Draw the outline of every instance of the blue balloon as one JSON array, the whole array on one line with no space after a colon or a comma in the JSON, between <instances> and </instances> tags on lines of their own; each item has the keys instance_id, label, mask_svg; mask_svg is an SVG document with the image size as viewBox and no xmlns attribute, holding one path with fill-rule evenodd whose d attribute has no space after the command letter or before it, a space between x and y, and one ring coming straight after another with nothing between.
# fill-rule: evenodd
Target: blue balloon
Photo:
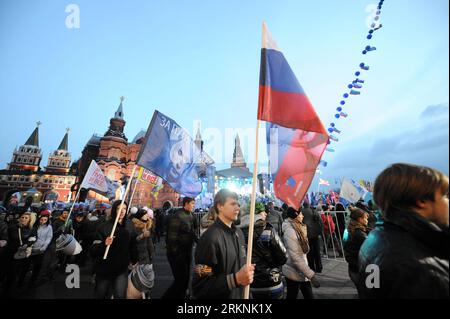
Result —
<instances>
[{"instance_id":1,"label":"blue balloon","mask_svg":"<svg viewBox=\"0 0 450 319\"><path fill-rule=\"evenodd\" d=\"M330 128L327 130L331 133L333 133L334 130L331 128Z\"/></svg>"},{"instance_id":2,"label":"blue balloon","mask_svg":"<svg viewBox=\"0 0 450 319\"><path fill-rule=\"evenodd\" d=\"M339 114L335 114L335 116L338 120L340 116Z\"/></svg>"},{"instance_id":3,"label":"blue balloon","mask_svg":"<svg viewBox=\"0 0 450 319\"><path fill-rule=\"evenodd\" d=\"M349 94L347 93L346 92L343 96L344 98L348 98Z\"/></svg>"},{"instance_id":4,"label":"blue balloon","mask_svg":"<svg viewBox=\"0 0 450 319\"><path fill-rule=\"evenodd\" d=\"M367 37L368 40L369 38L369 41L372 37L372 35L370 33Z\"/></svg>"},{"instance_id":5,"label":"blue balloon","mask_svg":"<svg viewBox=\"0 0 450 319\"><path fill-rule=\"evenodd\" d=\"M335 124L333 123L330 124L331 127L335 127Z\"/></svg>"},{"instance_id":6,"label":"blue balloon","mask_svg":"<svg viewBox=\"0 0 450 319\"><path fill-rule=\"evenodd\" d=\"M350 84L348 86L349 89L353 88L353 86L354 85Z\"/></svg>"},{"instance_id":7,"label":"blue balloon","mask_svg":"<svg viewBox=\"0 0 450 319\"><path fill-rule=\"evenodd\" d=\"M355 76L359 76L360 74L360 72L358 70L356 73L355 71Z\"/></svg>"},{"instance_id":8,"label":"blue balloon","mask_svg":"<svg viewBox=\"0 0 450 319\"><path fill-rule=\"evenodd\" d=\"M365 48L365 50L370 50L371 46L369 45L368 44Z\"/></svg>"},{"instance_id":9,"label":"blue balloon","mask_svg":"<svg viewBox=\"0 0 450 319\"><path fill-rule=\"evenodd\" d=\"M336 111L337 110L339 112L343 111L342 110L342 107L337 107Z\"/></svg>"},{"instance_id":10,"label":"blue balloon","mask_svg":"<svg viewBox=\"0 0 450 319\"><path fill-rule=\"evenodd\" d=\"M369 31L369 34L371 34L375 31L373 29Z\"/></svg>"},{"instance_id":11,"label":"blue balloon","mask_svg":"<svg viewBox=\"0 0 450 319\"><path fill-rule=\"evenodd\" d=\"M360 63L359 67L360 66L362 68L363 68L365 64L364 63Z\"/></svg>"},{"instance_id":12,"label":"blue balloon","mask_svg":"<svg viewBox=\"0 0 450 319\"><path fill-rule=\"evenodd\" d=\"M341 100L343 101L340 101L340 104L343 105L345 104L345 101Z\"/></svg>"},{"instance_id":13,"label":"blue balloon","mask_svg":"<svg viewBox=\"0 0 450 319\"><path fill-rule=\"evenodd\" d=\"M367 52L368 51L364 50L363 49L362 54L366 54Z\"/></svg>"}]
</instances>

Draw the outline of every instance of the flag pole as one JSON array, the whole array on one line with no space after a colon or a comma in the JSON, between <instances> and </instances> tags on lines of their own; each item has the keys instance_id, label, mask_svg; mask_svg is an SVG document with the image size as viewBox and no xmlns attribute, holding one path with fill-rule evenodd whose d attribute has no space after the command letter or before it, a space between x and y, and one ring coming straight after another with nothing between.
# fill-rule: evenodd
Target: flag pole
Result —
<instances>
[{"instance_id":1,"label":"flag pole","mask_svg":"<svg viewBox=\"0 0 450 319\"><path fill-rule=\"evenodd\" d=\"M250 211L250 221L248 237L247 256L246 264L247 266L251 265L252 256L253 236L254 224L255 214L256 192L256 185L258 165L259 145L259 136L260 120L257 120L256 137L256 141L255 158L253 172L252 191ZM250 285L246 285L244 289L244 299L249 299Z\"/></svg>"},{"instance_id":2,"label":"flag pole","mask_svg":"<svg viewBox=\"0 0 450 319\"><path fill-rule=\"evenodd\" d=\"M70 209L69 214L64 225L64 229L66 228L70 219L72 211L73 211L74 204L75 204L79 197L81 189L82 189L81 184L80 182L80 185L76 195L74 199L74 201Z\"/></svg>"},{"instance_id":3,"label":"flag pole","mask_svg":"<svg viewBox=\"0 0 450 319\"><path fill-rule=\"evenodd\" d=\"M134 177L135 172L137 165L135 164L133 168L131 173L131 177L127 184L127 186L120 205L118 211L117 213L116 211L116 218L113 226L112 231L109 237L113 237L113 236L115 232L116 228L124 202L127 195L129 191L132 180ZM106 259L111 245L108 245L106 248L103 258L104 260Z\"/></svg>"},{"instance_id":4,"label":"flag pole","mask_svg":"<svg viewBox=\"0 0 450 319\"><path fill-rule=\"evenodd\" d=\"M135 183L130 199L129 198L129 203L126 214L128 217L128 214L132 205L131 204L134 197L135 192L138 184L139 183L139 179L138 181L136 178Z\"/></svg>"}]
</instances>

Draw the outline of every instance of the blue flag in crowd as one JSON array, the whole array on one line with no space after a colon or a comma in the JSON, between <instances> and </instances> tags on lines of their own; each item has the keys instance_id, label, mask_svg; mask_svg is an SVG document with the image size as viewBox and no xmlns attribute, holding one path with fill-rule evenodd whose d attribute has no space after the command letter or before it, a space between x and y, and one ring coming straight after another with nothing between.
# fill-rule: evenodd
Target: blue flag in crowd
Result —
<instances>
[{"instance_id":1,"label":"blue flag in crowd","mask_svg":"<svg viewBox=\"0 0 450 319\"><path fill-rule=\"evenodd\" d=\"M163 178L175 191L183 195L195 198L202 190L202 184L199 178L199 167L206 164L200 150L186 131L173 120L156 110L147 131L145 139L137 159L137 164L149 170Z\"/></svg>"}]
</instances>

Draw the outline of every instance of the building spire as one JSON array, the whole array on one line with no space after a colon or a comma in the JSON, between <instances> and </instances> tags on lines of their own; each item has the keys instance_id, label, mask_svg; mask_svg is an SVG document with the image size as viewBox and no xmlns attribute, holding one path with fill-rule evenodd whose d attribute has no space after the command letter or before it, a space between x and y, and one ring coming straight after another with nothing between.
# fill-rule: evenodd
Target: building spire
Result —
<instances>
[{"instance_id":1,"label":"building spire","mask_svg":"<svg viewBox=\"0 0 450 319\"><path fill-rule=\"evenodd\" d=\"M233 154L233 161L231 165L233 167L246 167L246 163L244 157L243 158L243 153L241 148L239 135L237 133L235 140L235 146Z\"/></svg>"},{"instance_id":2,"label":"building spire","mask_svg":"<svg viewBox=\"0 0 450 319\"><path fill-rule=\"evenodd\" d=\"M202 139L200 131L200 122L198 125L197 134L196 132L196 137L195 139L199 141L203 140Z\"/></svg>"},{"instance_id":3,"label":"building spire","mask_svg":"<svg viewBox=\"0 0 450 319\"><path fill-rule=\"evenodd\" d=\"M35 129L28 139L25 143L24 145L37 146L38 148L39 144L39 126L42 124L39 120L36 124L36 128Z\"/></svg>"},{"instance_id":4,"label":"building spire","mask_svg":"<svg viewBox=\"0 0 450 319\"><path fill-rule=\"evenodd\" d=\"M122 119L123 121L123 108L122 104L125 98L123 97L125 96L121 96L120 99L120 103L118 108L116 112L115 111L115 115L114 118L118 119Z\"/></svg>"},{"instance_id":5,"label":"building spire","mask_svg":"<svg viewBox=\"0 0 450 319\"><path fill-rule=\"evenodd\" d=\"M70 132L70 128L66 128L66 133L63 138L58 148L58 150L61 150L68 151L68 133Z\"/></svg>"}]
</instances>

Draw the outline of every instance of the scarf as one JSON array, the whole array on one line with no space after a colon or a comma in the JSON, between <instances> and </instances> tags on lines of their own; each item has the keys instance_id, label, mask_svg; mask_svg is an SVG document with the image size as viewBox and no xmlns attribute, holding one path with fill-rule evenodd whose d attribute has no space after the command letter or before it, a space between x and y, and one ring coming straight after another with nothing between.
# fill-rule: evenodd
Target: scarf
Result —
<instances>
[{"instance_id":1,"label":"scarf","mask_svg":"<svg viewBox=\"0 0 450 319\"><path fill-rule=\"evenodd\" d=\"M309 242L307 236L307 226L303 223L299 221L296 219L291 219L291 224L297 234L297 236L298 240L304 254L307 254L309 251Z\"/></svg>"}]
</instances>

